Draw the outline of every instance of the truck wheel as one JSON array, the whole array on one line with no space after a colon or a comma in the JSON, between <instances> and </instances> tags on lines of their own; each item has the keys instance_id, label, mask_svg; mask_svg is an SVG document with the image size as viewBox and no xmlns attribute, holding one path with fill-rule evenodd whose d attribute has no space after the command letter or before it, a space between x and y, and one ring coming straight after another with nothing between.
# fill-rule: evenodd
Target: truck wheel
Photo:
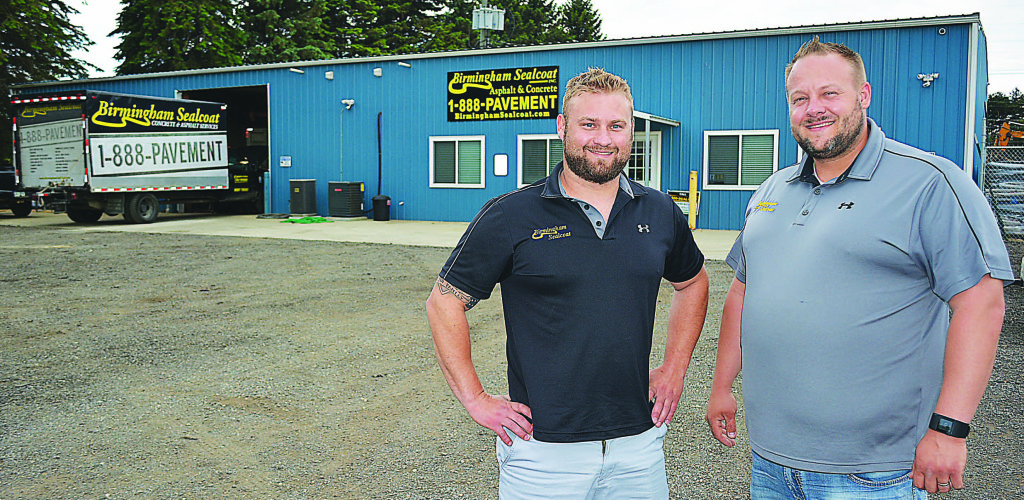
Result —
<instances>
[{"instance_id":1,"label":"truck wheel","mask_svg":"<svg viewBox=\"0 0 1024 500\"><path fill-rule=\"evenodd\" d=\"M159 212L159 203L155 195L151 193L139 193L131 197L128 203L126 214L131 221L137 223L150 223L156 220Z\"/></svg>"},{"instance_id":2,"label":"truck wheel","mask_svg":"<svg viewBox=\"0 0 1024 500\"><path fill-rule=\"evenodd\" d=\"M32 210L31 202L18 202L20 203L15 203L11 209L15 217L23 218L29 216Z\"/></svg>"},{"instance_id":3,"label":"truck wheel","mask_svg":"<svg viewBox=\"0 0 1024 500\"><path fill-rule=\"evenodd\" d=\"M89 208L68 208L67 213L68 217L73 221L79 223L93 223L98 221L103 214L103 211Z\"/></svg>"}]
</instances>

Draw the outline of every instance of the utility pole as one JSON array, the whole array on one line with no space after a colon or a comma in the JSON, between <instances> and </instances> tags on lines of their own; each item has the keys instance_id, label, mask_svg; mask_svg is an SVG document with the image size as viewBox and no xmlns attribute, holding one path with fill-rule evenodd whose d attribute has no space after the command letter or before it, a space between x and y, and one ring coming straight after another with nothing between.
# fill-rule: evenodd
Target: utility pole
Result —
<instances>
[{"instance_id":1,"label":"utility pole","mask_svg":"<svg viewBox=\"0 0 1024 500\"><path fill-rule=\"evenodd\" d=\"M481 48L490 48L490 31L503 31L504 27L504 20L505 10L489 8L487 0L482 0L481 7L473 10L472 27L475 30L480 30L480 44Z\"/></svg>"}]
</instances>

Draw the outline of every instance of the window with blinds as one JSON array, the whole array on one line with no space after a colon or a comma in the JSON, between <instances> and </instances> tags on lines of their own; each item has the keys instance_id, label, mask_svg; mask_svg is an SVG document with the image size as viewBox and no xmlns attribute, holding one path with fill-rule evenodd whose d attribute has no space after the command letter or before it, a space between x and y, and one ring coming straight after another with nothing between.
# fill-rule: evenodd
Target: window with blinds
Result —
<instances>
[{"instance_id":1,"label":"window with blinds","mask_svg":"<svg viewBox=\"0 0 1024 500\"><path fill-rule=\"evenodd\" d=\"M754 189L767 179L777 168L778 146L778 130L764 130L760 131L705 131L705 152L704 189L740 189L747 190Z\"/></svg>"},{"instance_id":2,"label":"window with blinds","mask_svg":"<svg viewBox=\"0 0 1024 500\"><path fill-rule=\"evenodd\" d=\"M520 152L519 157L519 185L523 186L531 184L550 175L553 170L563 156L562 142L557 135L531 135L519 137Z\"/></svg>"},{"instance_id":3,"label":"window with blinds","mask_svg":"<svg viewBox=\"0 0 1024 500\"><path fill-rule=\"evenodd\" d=\"M485 187L484 176L484 154L485 142L483 136L469 136L465 137L430 137L430 187L444 187L481 188Z\"/></svg>"}]
</instances>

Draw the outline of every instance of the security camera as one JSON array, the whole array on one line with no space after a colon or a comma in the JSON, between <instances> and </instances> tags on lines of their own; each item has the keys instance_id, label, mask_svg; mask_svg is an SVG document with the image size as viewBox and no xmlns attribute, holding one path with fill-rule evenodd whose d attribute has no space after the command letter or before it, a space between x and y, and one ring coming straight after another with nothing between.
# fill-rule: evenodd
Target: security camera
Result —
<instances>
[{"instance_id":1,"label":"security camera","mask_svg":"<svg viewBox=\"0 0 1024 500\"><path fill-rule=\"evenodd\" d=\"M347 110L350 110L355 103L356 102L352 99L345 99L340 102L345 105Z\"/></svg>"}]
</instances>

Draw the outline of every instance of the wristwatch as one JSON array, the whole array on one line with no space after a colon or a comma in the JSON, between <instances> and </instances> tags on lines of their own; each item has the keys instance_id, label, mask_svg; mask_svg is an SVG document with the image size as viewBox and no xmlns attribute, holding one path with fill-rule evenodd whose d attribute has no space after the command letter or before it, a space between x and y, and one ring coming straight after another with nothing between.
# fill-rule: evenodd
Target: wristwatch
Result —
<instances>
[{"instance_id":1,"label":"wristwatch","mask_svg":"<svg viewBox=\"0 0 1024 500\"><path fill-rule=\"evenodd\" d=\"M935 413L933 413L929 424L929 428L938 432L957 438L966 438L970 430L970 425L966 423Z\"/></svg>"}]
</instances>

